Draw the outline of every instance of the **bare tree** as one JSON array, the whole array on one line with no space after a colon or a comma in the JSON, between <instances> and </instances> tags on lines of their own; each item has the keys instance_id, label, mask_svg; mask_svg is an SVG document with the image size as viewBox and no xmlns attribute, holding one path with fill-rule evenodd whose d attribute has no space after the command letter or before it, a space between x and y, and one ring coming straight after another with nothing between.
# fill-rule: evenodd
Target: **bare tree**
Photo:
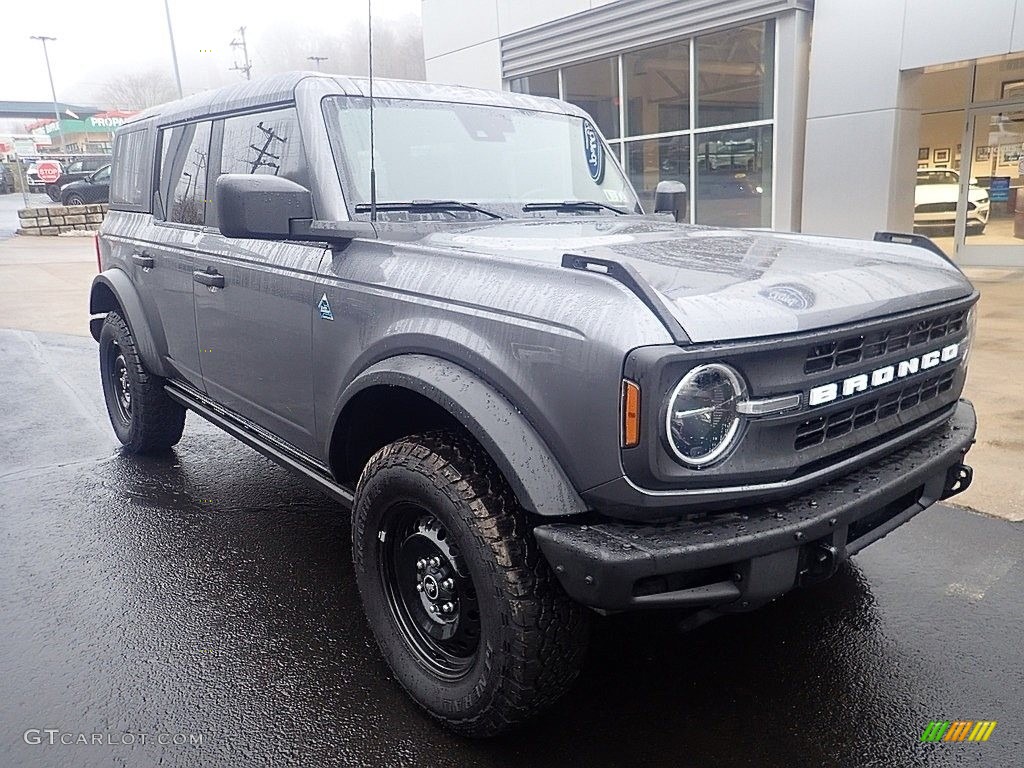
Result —
<instances>
[{"instance_id":1,"label":"bare tree","mask_svg":"<svg viewBox=\"0 0 1024 768\"><path fill-rule=\"evenodd\" d=\"M158 69L153 69L148 71L121 74L111 78L100 88L99 97L104 105L111 108L129 110L142 109L176 99L177 89L170 75Z\"/></svg>"}]
</instances>

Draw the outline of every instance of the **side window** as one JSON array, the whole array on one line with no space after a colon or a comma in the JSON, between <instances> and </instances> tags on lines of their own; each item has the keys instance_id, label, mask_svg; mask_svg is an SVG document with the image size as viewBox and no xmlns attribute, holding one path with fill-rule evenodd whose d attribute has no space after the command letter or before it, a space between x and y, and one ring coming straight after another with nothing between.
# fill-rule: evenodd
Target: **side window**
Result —
<instances>
[{"instance_id":1,"label":"side window","mask_svg":"<svg viewBox=\"0 0 1024 768\"><path fill-rule=\"evenodd\" d=\"M97 171L93 177L93 182L102 182L109 181L111 176L111 171L109 166Z\"/></svg>"},{"instance_id":2,"label":"side window","mask_svg":"<svg viewBox=\"0 0 1024 768\"><path fill-rule=\"evenodd\" d=\"M203 225L205 218L205 207L207 199L207 174L211 129L211 122L184 125L161 131L162 160L160 171L160 190L165 210L165 220L184 224Z\"/></svg>"},{"instance_id":3,"label":"side window","mask_svg":"<svg viewBox=\"0 0 1024 768\"><path fill-rule=\"evenodd\" d=\"M223 139L220 167L221 173L245 174L269 174L281 176L309 188L310 182L295 108L277 110L228 118L224 120Z\"/></svg>"},{"instance_id":4,"label":"side window","mask_svg":"<svg viewBox=\"0 0 1024 768\"><path fill-rule=\"evenodd\" d=\"M148 167L153 162L147 150L146 133L144 129L116 135L112 169L112 181L110 193L110 202L115 208L120 205L148 208Z\"/></svg>"}]
</instances>

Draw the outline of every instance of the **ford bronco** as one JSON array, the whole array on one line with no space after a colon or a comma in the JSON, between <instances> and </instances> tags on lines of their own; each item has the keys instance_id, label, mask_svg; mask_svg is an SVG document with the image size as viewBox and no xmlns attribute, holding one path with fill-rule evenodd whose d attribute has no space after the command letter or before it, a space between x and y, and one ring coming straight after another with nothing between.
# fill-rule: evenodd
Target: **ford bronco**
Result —
<instances>
[{"instance_id":1,"label":"ford bronco","mask_svg":"<svg viewBox=\"0 0 1024 768\"><path fill-rule=\"evenodd\" d=\"M579 671L591 613L672 608L692 625L724 613L754 610L794 588L830 577L844 560L971 481L964 458L977 428L972 405L962 397L978 295L960 270L923 238L882 234L873 242L686 225L685 179L662 181L653 213L645 214L618 161L585 112L558 100L420 83L378 80L371 107L366 80L309 73L238 85L151 109L127 121L116 134L109 213L98 237L99 270L89 299L104 394L114 430L128 452L163 453L179 442L189 409L322 489L351 510L353 561L367 620L400 685L428 712L462 734L490 735L524 721L564 692Z\"/></svg>"}]
</instances>

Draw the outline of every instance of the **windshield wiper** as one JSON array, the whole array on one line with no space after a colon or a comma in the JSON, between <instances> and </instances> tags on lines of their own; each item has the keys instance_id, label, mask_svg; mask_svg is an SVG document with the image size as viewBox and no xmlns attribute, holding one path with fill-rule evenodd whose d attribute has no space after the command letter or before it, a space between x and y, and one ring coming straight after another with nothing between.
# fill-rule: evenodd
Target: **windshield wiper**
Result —
<instances>
[{"instance_id":1,"label":"windshield wiper","mask_svg":"<svg viewBox=\"0 0 1024 768\"><path fill-rule=\"evenodd\" d=\"M598 201L582 200L565 200L567 201L539 202L528 203L523 206L523 211L558 210L565 210L569 211L578 210L588 210L606 209L620 215L626 215L628 212L616 207Z\"/></svg>"},{"instance_id":2,"label":"windshield wiper","mask_svg":"<svg viewBox=\"0 0 1024 768\"><path fill-rule=\"evenodd\" d=\"M454 210L463 210L477 212L494 219L504 218L498 214L480 207L473 203L451 200L413 200L402 202L376 202L376 210L381 211L438 212L448 212ZM371 206L368 202L355 205L355 213L367 213L371 211Z\"/></svg>"}]
</instances>

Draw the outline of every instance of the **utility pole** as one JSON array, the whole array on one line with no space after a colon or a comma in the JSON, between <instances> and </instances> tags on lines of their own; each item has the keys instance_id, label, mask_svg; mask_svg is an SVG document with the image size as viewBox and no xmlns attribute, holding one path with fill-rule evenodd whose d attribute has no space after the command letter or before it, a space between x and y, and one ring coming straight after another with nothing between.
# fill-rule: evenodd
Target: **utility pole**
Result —
<instances>
[{"instance_id":1,"label":"utility pole","mask_svg":"<svg viewBox=\"0 0 1024 768\"><path fill-rule=\"evenodd\" d=\"M61 151L66 153L67 149L66 141L61 122L59 111L48 53L47 42L56 40L56 38L47 36L30 36L31 39L38 40L42 43L51 92L53 108L61 143Z\"/></svg>"},{"instance_id":2,"label":"utility pole","mask_svg":"<svg viewBox=\"0 0 1024 768\"><path fill-rule=\"evenodd\" d=\"M168 32L170 41L173 65L179 98L183 98L183 93L178 63L169 6L169 0L164 0Z\"/></svg>"},{"instance_id":3,"label":"utility pole","mask_svg":"<svg viewBox=\"0 0 1024 768\"><path fill-rule=\"evenodd\" d=\"M233 71L239 71L243 72L247 80L251 80L251 65L248 55L245 34L246 27L242 26L238 28L240 39L236 38L231 41L230 46L233 48L241 48L243 55L244 65L240 66L236 62L230 69Z\"/></svg>"},{"instance_id":4,"label":"utility pole","mask_svg":"<svg viewBox=\"0 0 1024 768\"><path fill-rule=\"evenodd\" d=\"M321 67L320 62L328 60L328 57L318 56L308 56L307 59L315 62L317 70L320 71Z\"/></svg>"}]
</instances>

